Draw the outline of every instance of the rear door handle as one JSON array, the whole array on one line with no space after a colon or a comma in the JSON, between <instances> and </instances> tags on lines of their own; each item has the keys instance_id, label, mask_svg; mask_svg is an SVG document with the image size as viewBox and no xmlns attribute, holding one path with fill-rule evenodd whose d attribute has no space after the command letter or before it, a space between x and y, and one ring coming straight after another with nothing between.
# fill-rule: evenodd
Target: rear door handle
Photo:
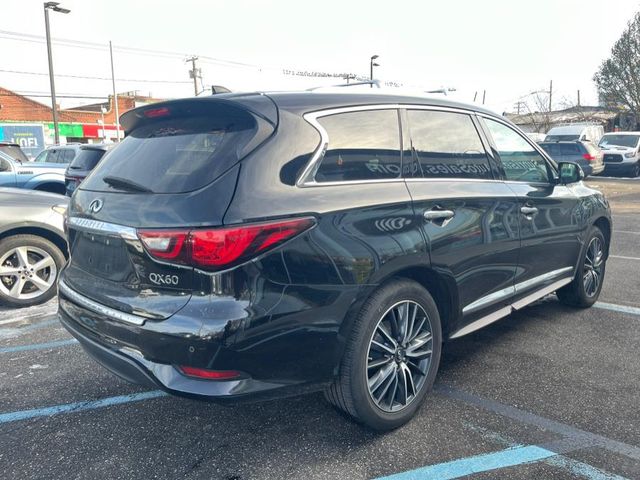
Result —
<instances>
[{"instance_id":1,"label":"rear door handle","mask_svg":"<svg viewBox=\"0 0 640 480\"><path fill-rule=\"evenodd\" d=\"M538 208L534 207L524 206L519 210L525 215L528 216L534 215L538 213Z\"/></svg>"},{"instance_id":2,"label":"rear door handle","mask_svg":"<svg viewBox=\"0 0 640 480\"><path fill-rule=\"evenodd\" d=\"M431 210L424 211L423 216L426 221L440 221L444 222L454 217L455 213L451 210L444 210L435 209Z\"/></svg>"}]
</instances>

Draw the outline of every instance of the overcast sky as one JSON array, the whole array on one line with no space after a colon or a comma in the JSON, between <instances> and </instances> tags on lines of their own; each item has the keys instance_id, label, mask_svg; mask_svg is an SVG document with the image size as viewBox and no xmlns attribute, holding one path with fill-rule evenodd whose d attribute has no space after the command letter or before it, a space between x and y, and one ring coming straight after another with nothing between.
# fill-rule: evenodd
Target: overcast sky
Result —
<instances>
[{"instance_id":1,"label":"overcast sky","mask_svg":"<svg viewBox=\"0 0 640 480\"><path fill-rule=\"evenodd\" d=\"M561 108L563 101L574 102L579 89L583 104L598 103L592 76L640 5L637 0L598 1L592 0L539 0L532 2L510 0L384 1L313 1L221 0L217 1L61 0L61 5L73 11L68 15L51 12L52 37L106 45L110 39L115 46L178 53L174 55L134 52L116 48L114 55L118 92L133 90L163 98L188 96L194 94L184 59L187 54L199 55L204 85L219 84L235 90L284 90L339 83L339 79L307 78L283 74L283 70L341 73L348 72L368 76L370 55L379 54L375 77L422 89L455 88L454 98L471 103L477 90L480 103L485 89L488 106L497 111L511 110L518 99L532 91L548 89L551 78L554 84L554 107ZM46 46L39 37L17 37L7 31L44 37L43 1L35 0L2 0L0 18L0 86L19 92L48 95L49 83L47 75L8 73L7 70L47 74ZM82 44L81 48L58 43L53 45L57 92L61 95L106 97L111 91L110 81L67 77L72 76L111 77L107 48ZM63 108L99 100L59 98Z\"/></svg>"}]
</instances>

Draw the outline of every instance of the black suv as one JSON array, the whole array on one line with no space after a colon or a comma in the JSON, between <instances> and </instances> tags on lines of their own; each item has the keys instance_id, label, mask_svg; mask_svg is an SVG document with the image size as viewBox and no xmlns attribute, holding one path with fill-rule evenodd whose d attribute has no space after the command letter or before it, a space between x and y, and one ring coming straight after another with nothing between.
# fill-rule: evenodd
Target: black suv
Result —
<instances>
[{"instance_id":1,"label":"black suv","mask_svg":"<svg viewBox=\"0 0 640 480\"><path fill-rule=\"evenodd\" d=\"M166 102L129 111L121 118L128 137L99 164L73 195L67 221L71 259L59 283L60 321L102 365L126 379L182 395L219 401L264 398L324 389L330 402L364 424L383 431L405 423L419 407L438 373L442 341L468 334L555 291L563 302L582 307L593 305L601 290L611 231L610 209L602 194L582 184L582 170L574 163L556 163L504 118L479 108L442 100L373 94L303 92L264 94L228 94Z\"/></svg>"}]
</instances>

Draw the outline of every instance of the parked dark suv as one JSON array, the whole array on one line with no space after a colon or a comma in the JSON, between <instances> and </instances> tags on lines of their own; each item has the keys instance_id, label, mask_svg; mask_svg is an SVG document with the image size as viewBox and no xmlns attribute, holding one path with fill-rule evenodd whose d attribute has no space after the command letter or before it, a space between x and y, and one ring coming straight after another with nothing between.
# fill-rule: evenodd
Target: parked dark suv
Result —
<instances>
[{"instance_id":1,"label":"parked dark suv","mask_svg":"<svg viewBox=\"0 0 640 480\"><path fill-rule=\"evenodd\" d=\"M220 401L263 398L325 389L329 401L366 425L381 430L395 428L413 416L435 380L443 341L466 335L554 291L563 302L586 308L597 300L602 284L611 233L610 209L602 194L583 185L581 168L572 163L557 164L509 122L488 111L443 100L369 94L304 92L268 94L226 94L166 102L129 111L121 118L128 137L84 180L72 197L67 226L72 257L59 282L60 320L94 358L123 378L178 394Z\"/></svg>"},{"instance_id":2,"label":"parked dark suv","mask_svg":"<svg viewBox=\"0 0 640 480\"><path fill-rule=\"evenodd\" d=\"M542 142L538 144L553 159L557 162L571 162L576 163L581 166L586 176L601 174L605 169L603 152L599 147L588 141L559 141L557 142Z\"/></svg>"},{"instance_id":3,"label":"parked dark suv","mask_svg":"<svg viewBox=\"0 0 640 480\"><path fill-rule=\"evenodd\" d=\"M77 187L95 167L106 153L115 145L113 144L87 144L80 147L77 154L65 171L65 194L70 197Z\"/></svg>"}]
</instances>

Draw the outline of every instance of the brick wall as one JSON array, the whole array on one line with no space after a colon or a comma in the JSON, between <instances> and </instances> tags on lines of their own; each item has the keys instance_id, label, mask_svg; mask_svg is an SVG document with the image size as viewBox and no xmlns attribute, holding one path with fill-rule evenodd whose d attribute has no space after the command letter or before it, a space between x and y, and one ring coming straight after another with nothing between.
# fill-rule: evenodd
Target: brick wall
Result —
<instances>
[{"instance_id":1,"label":"brick wall","mask_svg":"<svg viewBox=\"0 0 640 480\"><path fill-rule=\"evenodd\" d=\"M51 107L1 87L0 88L0 121L21 122L52 122L52 111ZM58 110L59 122L96 124L102 117L100 111L84 111L79 107L67 110ZM136 100L151 103L161 100L156 99L127 96L118 96L119 115L135 107ZM105 125L116 124L113 97L109 95L109 107L104 116Z\"/></svg>"}]
</instances>

